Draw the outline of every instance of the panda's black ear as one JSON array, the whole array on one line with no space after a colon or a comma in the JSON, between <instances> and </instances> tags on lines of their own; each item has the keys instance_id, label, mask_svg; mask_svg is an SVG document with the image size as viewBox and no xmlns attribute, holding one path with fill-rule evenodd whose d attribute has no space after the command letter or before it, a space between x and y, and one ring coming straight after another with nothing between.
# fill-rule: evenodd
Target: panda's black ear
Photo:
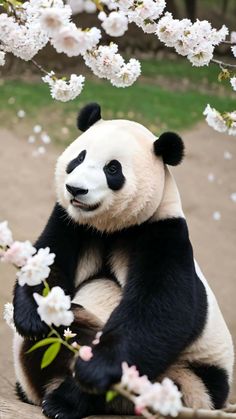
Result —
<instances>
[{"instance_id":1,"label":"panda's black ear","mask_svg":"<svg viewBox=\"0 0 236 419\"><path fill-rule=\"evenodd\" d=\"M80 110L77 120L77 127L83 132L87 130L89 128L99 120L101 119L101 110L100 106L96 103L90 103Z\"/></svg>"},{"instance_id":2,"label":"panda's black ear","mask_svg":"<svg viewBox=\"0 0 236 419\"><path fill-rule=\"evenodd\" d=\"M170 132L164 132L166 133L161 134L159 138L154 142L154 151L157 156L161 156L163 158L163 162L166 164L174 166L180 164L184 156L184 144L181 138L177 134Z\"/></svg>"}]
</instances>

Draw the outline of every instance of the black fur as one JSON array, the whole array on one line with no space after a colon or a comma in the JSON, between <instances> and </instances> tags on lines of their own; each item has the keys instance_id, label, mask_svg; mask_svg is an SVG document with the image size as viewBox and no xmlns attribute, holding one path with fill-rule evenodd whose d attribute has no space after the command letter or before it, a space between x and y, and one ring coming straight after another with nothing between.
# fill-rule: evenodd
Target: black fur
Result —
<instances>
[{"instance_id":1,"label":"black fur","mask_svg":"<svg viewBox=\"0 0 236 419\"><path fill-rule=\"evenodd\" d=\"M147 374L152 381L166 370L176 359L182 350L200 335L204 327L206 318L207 304L205 289L195 272L192 250L185 220L179 218L160 221L152 224L145 223L141 226L128 229L122 233L130 253L130 265L127 282L122 299L119 305L113 312L104 328L100 343L94 347L92 360L87 363L78 358L76 366L76 376L84 389L105 391L111 384L119 381L121 374L121 362L126 361L131 365L136 365L141 374Z\"/></svg>"},{"instance_id":2,"label":"black fur","mask_svg":"<svg viewBox=\"0 0 236 419\"><path fill-rule=\"evenodd\" d=\"M63 383L55 390L51 393L45 396L42 406L42 410L45 415L50 418L67 419L80 419L95 414L97 415L105 411L105 396L100 396L92 395L85 393L81 390L79 386L72 377L67 377Z\"/></svg>"},{"instance_id":3,"label":"black fur","mask_svg":"<svg viewBox=\"0 0 236 419\"><path fill-rule=\"evenodd\" d=\"M69 174L79 165L84 161L86 154L86 150L82 150L79 155L69 163L66 169L66 173Z\"/></svg>"},{"instance_id":4,"label":"black fur","mask_svg":"<svg viewBox=\"0 0 236 419\"><path fill-rule=\"evenodd\" d=\"M79 114L77 121L77 125L79 129L83 132L87 130L89 128L99 120L101 119L101 110L100 106L96 103L91 103L82 108L82 109Z\"/></svg>"},{"instance_id":5,"label":"black fur","mask_svg":"<svg viewBox=\"0 0 236 419\"><path fill-rule=\"evenodd\" d=\"M220 409L224 407L229 393L229 389L228 376L226 372L223 368L218 367L215 365L206 365L193 363L189 366L195 373L195 374L201 378L207 389L213 403L213 407L216 409Z\"/></svg>"},{"instance_id":6,"label":"black fur","mask_svg":"<svg viewBox=\"0 0 236 419\"><path fill-rule=\"evenodd\" d=\"M106 177L107 183L109 188L115 191L117 191L121 189L125 182L125 178L122 171L122 166L120 162L116 160L112 160L103 168Z\"/></svg>"},{"instance_id":7,"label":"black fur","mask_svg":"<svg viewBox=\"0 0 236 419\"><path fill-rule=\"evenodd\" d=\"M207 306L205 289L195 272L192 249L189 239L186 222L183 218L169 219L151 223L147 221L141 225L128 228L112 234L100 233L96 230L75 224L68 218L65 210L57 204L44 231L36 243L37 248L49 246L52 252L56 253L56 258L48 280L49 286L59 285L73 298L76 290L74 281L78 262L90 246L99 250L103 263L101 268L93 277L102 278L104 273L108 279L113 279L109 256L114 249L121 249L129 258L127 281L120 304L113 312L104 328L100 343L93 348L93 358L88 362L77 359L75 369L76 377L84 390L102 392L121 378L121 361L127 361L130 365L135 364L142 374L146 374L153 381L169 367L177 358L182 350L199 336L205 325ZM36 306L31 293L42 291L42 286L30 287L16 285L14 299L14 317L17 331L25 336L41 336L47 332L47 326L41 322L36 310Z\"/></svg>"},{"instance_id":8,"label":"black fur","mask_svg":"<svg viewBox=\"0 0 236 419\"><path fill-rule=\"evenodd\" d=\"M162 156L163 160L164 163L170 165L174 166L180 164L184 156L184 145L182 140L177 134L170 132L166 132L162 134L161 134L159 138L154 142L154 151L157 156Z\"/></svg>"},{"instance_id":9,"label":"black fur","mask_svg":"<svg viewBox=\"0 0 236 419\"><path fill-rule=\"evenodd\" d=\"M22 388L19 382L16 382L15 386L15 390L16 394L19 399L20 400L25 403L30 404L34 404L30 402Z\"/></svg>"}]
</instances>

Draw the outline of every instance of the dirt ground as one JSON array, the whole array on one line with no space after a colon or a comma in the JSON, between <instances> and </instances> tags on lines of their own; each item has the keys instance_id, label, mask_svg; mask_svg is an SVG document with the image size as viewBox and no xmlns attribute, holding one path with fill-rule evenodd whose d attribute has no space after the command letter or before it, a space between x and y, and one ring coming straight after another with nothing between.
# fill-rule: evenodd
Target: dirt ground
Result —
<instances>
[{"instance_id":1,"label":"dirt ground","mask_svg":"<svg viewBox=\"0 0 236 419\"><path fill-rule=\"evenodd\" d=\"M229 196L236 191L236 138L218 134L203 124L190 131L182 134L186 145L186 158L181 166L177 167L174 172L182 197L184 210L187 217L195 255L217 297L235 342L236 336L235 298L236 290L236 204ZM29 239L34 241L43 228L55 200L53 177L55 161L61 150L51 146L46 155L37 158L32 156L32 147L22 138L18 138L8 131L0 129L0 221L7 219L16 239L21 240ZM14 376L11 347L12 343L12 332L0 317L0 399L5 400L0 409L0 418L9 419L16 415L20 418L37 418L41 417L39 408L32 408L21 403L17 403L14 393ZM3 264L0 268L0 297L1 313L4 303L11 301L15 274L14 269ZM15 414L6 413L7 409L3 408L5 402L12 404L15 410ZM221 219L217 221L212 218L215 211L221 212ZM225 150L233 154L231 159L224 159ZM209 173L215 176L214 182L209 182L208 177ZM232 399L236 400L236 385L232 392Z\"/></svg>"}]
</instances>

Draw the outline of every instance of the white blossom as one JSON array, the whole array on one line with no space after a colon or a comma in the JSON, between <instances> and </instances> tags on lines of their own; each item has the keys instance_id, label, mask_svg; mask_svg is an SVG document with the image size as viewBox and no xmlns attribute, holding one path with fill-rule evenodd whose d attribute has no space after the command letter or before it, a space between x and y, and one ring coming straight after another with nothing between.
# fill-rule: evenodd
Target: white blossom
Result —
<instances>
[{"instance_id":1,"label":"white blossom","mask_svg":"<svg viewBox=\"0 0 236 419\"><path fill-rule=\"evenodd\" d=\"M67 81L60 79L54 79L54 73L52 72L46 76L45 76L41 79L46 83L48 83L50 87L51 95L53 98L58 100L64 102L75 99L81 92L83 88L85 78L82 75L78 76L74 74L73 73L68 81Z\"/></svg>"},{"instance_id":2,"label":"white blossom","mask_svg":"<svg viewBox=\"0 0 236 419\"><path fill-rule=\"evenodd\" d=\"M195 66L200 67L200 66L209 65L210 62L213 57L213 55L214 47L207 42L203 42L205 43L202 43L193 50L193 52L189 53L188 56L189 61Z\"/></svg>"},{"instance_id":3,"label":"white blossom","mask_svg":"<svg viewBox=\"0 0 236 419\"><path fill-rule=\"evenodd\" d=\"M136 411L141 413L143 408L147 408L162 415L166 415L177 416L181 408L182 408L181 395L177 387L170 379L166 378L160 383L151 383L146 376L140 376L135 366L129 367L127 363L123 362L122 365L122 376L120 385L135 396L134 400Z\"/></svg>"},{"instance_id":4,"label":"white blossom","mask_svg":"<svg viewBox=\"0 0 236 419\"><path fill-rule=\"evenodd\" d=\"M95 47L101 38L101 34L100 30L94 27L89 30L84 31L76 27L75 23L70 23L57 32L55 36L52 38L51 42L58 53L64 52L68 57L77 56L83 54L89 49Z\"/></svg>"},{"instance_id":5,"label":"white blossom","mask_svg":"<svg viewBox=\"0 0 236 419\"><path fill-rule=\"evenodd\" d=\"M224 159L229 160L233 159L232 158L232 154L228 151L226 151L228 150L224 151Z\"/></svg>"},{"instance_id":6,"label":"white blossom","mask_svg":"<svg viewBox=\"0 0 236 419\"><path fill-rule=\"evenodd\" d=\"M29 144L33 144L34 143L36 139L34 135L30 135L28 138L28 142Z\"/></svg>"},{"instance_id":7,"label":"white blossom","mask_svg":"<svg viewBox=\"0 0 236 419\"><path fill-rule=\"evenodd\" d=\"M55 254L50 252L49 246L44 249L39 249L36 255L33 256L28 259L26 264L17 272L17 276L20 287L26 284L30 286L34 286L39 284L47 278L50 272L49 266L53 264L55 258Z\"/></svg>"},{"instance_id":8,"label":"white blossom","mask_svg":"<svg viewBox=\"0 0 236 419\"><path fill-rule=\"evenodd\" d=\"M43 30L44 30L51 36L57 31L65 25L69 23L72 12L71 7L66 5L62 8L58 7L54 7L44 8L41 10L40 21L41 26Z\"/></svg>"},{"instance_id":9,"label":"white blossom","mask_svg":"<svg viewBox=\"0 0 236 419\"><path fill-rule=\"evenodd\" d=\"M41 139L44 144L48 144L52 141L51 140L50 136L46 133L42 133L40 139L41 137Z\"/></svg>"},{"instance_id":10,"label":"white blossom","mask_svg":"<svg viewBox=\"0 0 236 419\"><path fill-rule=\"evenodd\" d=\"M108 35L116 37L123 36L126 31L127 31L128 27L128 20L126 16L123 12L112 11L109 15L109 16L104 19L103 20L102 26L105 31Z\"/></svg>"},{"instance_id":11,"label":"white blossom","mask_svg":"<svg viewBox=\"0 0 236 419\"><path fill-rule=\"evenodd\" d=\"M76 336L76 333L74 333L68 328L64 330L63 336L67 339L72 338Z\"/></svg>"},{"instance_id":12,"label":"white blossom","mask_svg":"<svg viewBox=\"0 0 236 419\"><path fill-rule=\"evenodd\" d=\"M236 202L236 192L235 192L231 194L230 197L233 202Z\"/></svg>"},{"instance_id":13,"label":"white blossom","mask_svg":"<svg viewBox=\"0 0 236 419\"><path fill-rule=\"evenodd\" d=\"M234 57L236 57L236 46L232 46L231 49L233 53Z\"/></svg>"},{"instance_id":14,"label":"white blossom","mask_svg":"<svg viewBox=\"0 0 236 419\"><path fill-rule=\"evenodd\" d=\"M97 9L95 2L94 2L91 0L84 0L84 11L87 13L95 13Z\"/></svg>"},{"instance_id":15,"label":"white blossom","mask_svg":"<svg viewBox=\"0 0 236 419\"><path fill-rule=\"evenodd\" d=\"M127 64L123 65L121 69L115 76L111 78L111 82L114 86L119 87L127 87L132 85L137 79L140 76L141 72L141 68L140 63L138 60L134 59L130 59L130 60Z\"/></svg>"},{"instance_id":16,"label":"white blossom","mask_svg":"<svg viewBox=\"0 0 236 419\"><path fill-rule=\"evenodd\" d=\"M17 112L17 116L20 118L24 118L26 114L24 110L20 109L22 110L20 110Z\"/></svg>"},{"instance_id":17,"label":"white blossom","mask_svg":"<svg viewBox=\"0 0 236 419\"><path fill-rule=\"evenodd\" d=\"M84 0L67 0L67 4L71 7L72 11L73 16L74 15L80 13L84 11Z\"/></svg>"},{"instance_id":18,"label":"white blossom","mask_svg":"<svg viewBox=\"0 0 236 419\"><path fill-rule=\"evenodd\" d=\"M232 43L236 43L236 31L232 31L230 35L230 40Z\"/></svg>"},{"instance_id":19,"label":"white blossom","mask_svg":"<svg viewBox=\"0 0 236 419\"><path fill-rule=\"evenodd\" d=\"M0 223L0 247L2 247L4 248L11 245L13 242L12 232L11 231L8 226L8 222L6 221L4 221Z\"/></svg>"},{"instance_id":20,"label":"white blossom","mask_svg":"<svg viewBox=\"0 0 236 419\"><path fill-rule=\"evenodd\" d=\"M38 124L34 126L33 129L34 133L39 134L42 130L42 126Z\"/></svg>"},{"instance_id":21,"label":"white blossom","mask_svg":"<svg viewBox=\"0 0 236 419\"><path fill-rule=\"evenodd\" d=\"M4 305L3 316L3 317L7 324L11 329L15 330L14 320L13 318L14 312L14 308L12 303L7 303Z\"/></svg>"},{"instance_id":22,"label":"white blossom","mask_svg":"<svg viewBox=\"0 0 236 419\"><path fill-rule=\"evenodd\" d=\"M6 55L4 51L0 51L0 66L4 66L5 64L5 55Z\"/></svg>"},{"instance_id":23,"label":"white blossom","mask_svg":"<svg viewBox=\"0 0 236 419\"><path fill-rule=\"evenodd\" d=\"M221 218L221 213L219 211L215 211L212 216L215 221L219 221Z\"/></svg>"},{"instance_id":24,"label":"white blossom","mask_svg":"<svg viewBox=\"0 0 236 419\"><path fill-rule=\"evenodd\" d=\"M36 252L36 250L29 241L22 242L16 241L9 247L9 248L5 253L3 256L2 261L5 262L11 263L17 266L17 267L21 267L26 264L27 260Z\"/></svg>"},{"instance_id":25,"label":"white blossom","mask_svg":"<svg viewBox=\"0 0 236 419\"><path fill-rule=\"evenodd\" d=\"M235 76L231 78L230 81L232 87L235 92L236 90L236 76Z\"/></svg>"},{"instance_id":26,"label":"white blossom","mask_svg":"<svg viewBox=\"0 0 236 419\"><path fill-rule=\"evenodd\" d=\"M69 326L73 321L73 314L71 310L70 312L71 302L70 297L65 295L63 289L58 286L53 287L46 297L44 297L38 293L34 293L33 296L35 300L38 305L37 311L42 321L44 321L48 326L54 325L58 327L62 325Z\"/></svg>"},{"instance_id":27,"label":"white blossom","mask_svg":"<svg viewBox=\"0 0 236 419\"><path fill-rule=\"evenodd\" d=\"M213 173L209 173L208 176L208 181L210 182L214 182L215 178L215 175Z\"/></svg>"},{"instance_id":28,"label":"white blossom","mask_svg":"<svg viewBox=\"0 0 236 419\"><path fill-rule=\"evenodd\" d=\"M234 136L236 136L236 122L232 122L230 128L228 130L228 134Z\"/></svg>"},{"instance_id":29,"label":"white blossom","mask_svg":"<svg viewBox=\"0 0 236 419\"><path fill-rule=\"evenodd\" d=\"M224 132L227 131L227 126L223 118L219 112L208 104L203 113L206 117L206 120L209 126L220 132Z\"/></svg>"}]
</instances>

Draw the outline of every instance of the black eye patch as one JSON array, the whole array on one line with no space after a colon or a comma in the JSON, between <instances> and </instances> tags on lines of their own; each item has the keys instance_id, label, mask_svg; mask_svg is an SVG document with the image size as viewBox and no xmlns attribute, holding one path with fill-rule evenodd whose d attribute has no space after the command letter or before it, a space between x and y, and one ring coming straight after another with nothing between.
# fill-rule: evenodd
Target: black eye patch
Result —
<instances>
[{"instance_id":1,"label":"black eye patch","mask_svg":"<svg viewBox=\"0 0 236 419\"><path fill-rule=\"evenodd\" d=\"M79 165L84 161L86 154L86 150L83 150L79 155L68 164L66 169L66 173L69 174Z\"/></svg>"},{"instance_id":2,"label":"black eye patch","mask_svg":"<svg viewBox=\"0 0 236 419\"><path fill-rule=\"evenodd\" d=\"M111 160L103 169L106 176L107 182L107 183L110 189L117 191L117 190L121 189L125 181L125 178L122 171L122 167L119 161L117 160Z\"/></svg>"}]
</instances>

